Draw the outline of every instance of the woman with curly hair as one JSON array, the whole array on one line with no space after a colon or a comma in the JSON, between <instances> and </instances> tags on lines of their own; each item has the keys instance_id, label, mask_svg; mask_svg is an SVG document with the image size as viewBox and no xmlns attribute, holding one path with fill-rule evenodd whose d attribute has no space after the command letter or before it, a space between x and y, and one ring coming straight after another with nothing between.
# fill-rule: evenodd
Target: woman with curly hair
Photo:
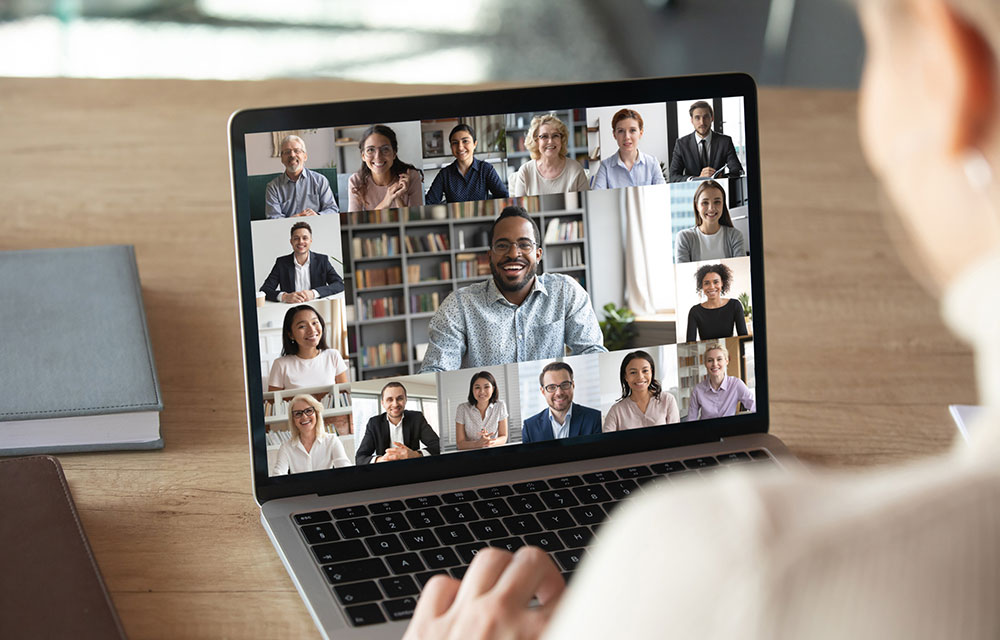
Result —
<instances>
[{"instance_id":1,"label":"woman with curly hair","mask_svg":"<svg viewBox=\"0 0 1000 640\"><path fill-rule=\"evenodd\" d=\"M399 159L396 133L388 126L377 124L370 127L362 134L359 145L362 161L361 168L349 178L349 211L361 211L423 205L422 172L414 166Z\"/></svg>"},{"instance_id":2,"label":"woman with curly hair","mask_svg":"<svg viewBox=\"0 0 1000 640\"><path fill-rule=\"evenodd\" d=\"M565 124L553 114L533 116L524 141L532 159L521 166L510 178L510 195L514 197L583 191L589 190L589 181L582 166L575 159L567 157L569 132Z\"/></svg>"},{"instance_id":3,"label":"woman with curly hair","mask_svg":"<svg viewBox=\"0 0 1000 640\"><path fill-rule=\"evenodd\" d=\"M729 291L733 278L732 270L724 264L703 265L696 273L696 291L705 296L705 301L691 308L688 315L686 342L699 340L718 339L732 336L735 328L735 335L748 335L743 309L739 300L722 297Z\"/></svg>"}]
</instances>

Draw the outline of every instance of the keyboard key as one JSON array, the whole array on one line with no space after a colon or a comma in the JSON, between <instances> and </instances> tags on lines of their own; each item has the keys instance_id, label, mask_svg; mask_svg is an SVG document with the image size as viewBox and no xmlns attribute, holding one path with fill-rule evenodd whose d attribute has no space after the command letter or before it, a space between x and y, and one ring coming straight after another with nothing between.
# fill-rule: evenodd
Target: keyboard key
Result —
<instances>
[{"instance_id":1,"label":"keyboard key","mask_svg":"<svg viewBox=\"0 0 1000 640\"><path fill-rule=\"evenodd\" d=\"M731 464L745 462L752 460L746 452L733 452L717 456L717 459L723 464Z\"/></svg>"},{"instance_id":2,"label":"keyboard key","mask_svg":"<svg viewBox=\"0 0 1000 640\"><path fill-rule=\"evenodd\" d=\"M335 541L340 539L335 530L333 524L328 522L324 523L309 525L301 527L303 533L310 544L315 544Z\"/></svg>"},{"instance_id":3,"label":"keyboard key","mask_svg":"<svg viewBox=\"0 0 1000 640\"><path fill-rule=\"evenodd\" d=\"M618 476L623 479L647 476L653 474L649 467L639 465L637 466L632 466L617 470Z\"/></svg>"},{"instance_id":4,"label":"keyboard key","mask_svg":"<svg viewBox=\"0 0 1000 640\"><path fill-rule=\"evenodd\" d=\"M499 520L494 519L470 523L469 528L478 540L489 540L510 535L504 526Z\"/></svg>"},{"instance_id":5,"label":"keyboard key","mask_svg":"<svg viewBox=\"0 0 1000 640\"><path fill-rule=\"evenodd\" d=\"M313 524L330 521L332 517L329 511L316 511L302 514L296 514L294 517L295 522L300 525Z\"/></svg>"},{"instance_id":6,"label":"keyboard key","mask_svg":"<svg viewBox=\"0 0 1000 640\"><path fill-rule=\"evenodd\" d=\"M335 509L332 510L333 517L339 520L342 519L350 519L368 515L369 511L364 505L357 505L359 506L354 506Z\"/></svg>"},{"instance_id":7,"label":"keyboard key","mask_svg":"<svg viewBox=\"0 0 1000 640\"><path fill-rule=\"evenodd\" d=\"M686 470L682 462L676 461L672 461L670 462L658 463L650 465L650 469L657 474L667 474Z\"/></svg>"},{"instance_id":8,"label":"keyboard key","mask_svg":"<svg viewBox=\"0 0 1000 640\"><path fill-rule=\"evenodd\" d=\"M601 483L617 480L619 479L615 472L610 470L603 471L585 474L583 476L583 481L590 484Z\"/></svg>"},{"instance_id":9,"label":"keyboard key","mask_svg":"<svg viewBox=\"0 0 1000 640\"><path fill-rule=\"evenodd\" d=\"M550 531L576 526L577 524L566 510L553 510L538 514L537 517L543 529Z\"/></svg>"},{"instance_id":10,"label":"keyboard key","mask_svg":"<svg viewBox=\"0 0 1000 640\"><path fill-rule=\"evenodd\" d=\"M559 565L566 571L574 571L583 559L586 552L586 549L572 549L574 550L558 551L554 553Z\"/></svg>"},{"instance_id":11,"label":"keyboard key","mask_svg":"<svg viewBox=\"0 0 1000 640\"><path fill-rule=\"evenodd\" d=\"M436 535L442 544L449 545L472 542L474 538L468 527L462 523L455 525L449 525L433 529Z\"/></svg>"},{"instance_id":12,"label":"keyboard key","mask_svg":"<svg viewBox=\"0 0 1000 640\"><path fill-rule=\"evenodd\" d=\"M569 571L565 571L561 574L566 584L569 584L570 580L575 572Z\"/></svg>"},{"instance_id":13,"label":"keyboard key","mask_svg":"<svg viewBox=\"0 0 1000 640\"><path fill-rule=\"evenodd\" d=\"M479 497L472 491L457 491L459 492L454 492L442 494L441 497L446 504L453 504L476 501Z\"/></svg>"},{"instance_id":14,"label":"keyboard key","mask_svg":"<svg viewBox=\"0 0 1000 640\"><path fill-rule=\"evenodd\" d=\"M343 537L348 538L354 538L370 536L376 533L370 522L365 518L356 518L354 519L337 521L336 525Z\"/></svg>"},{"instance_id":15,"label":"keyboard key","mask_svg":"<svg viewBox=\"0 0 1000 640\"><path fill-rule=\"evenodd\" d=\"M590 504L610 501L612 499L610 495L601 485L592 484L572 489L575 496L584 504Z\"/></svg>"},{"instance_id":16,"label":"keyboard key","mask_svg":"<svg viewBox=\"0 0 1000 640\"><path fill-rule=\"evenodd\" d=\"M415 577L421 589L425 586L428 581L435 575L442 574L447 576L447 571L444 569L437 569L439 570L427 571L416 574Z\"/></svg>"},{"instance_id":17,"label":"keyboard key","mask_svg":"<svg viewBox=\"0 0 1000 640\"><path fill-rule=\"evenodd\" d=\"M684 465L689 469L699 469L718 465L718 461L712 456L706 456L684 460Z\"/></svg>"},{"instance_id":18,"label":"keyboard key","mask_svg":"<svg viewBox=\"0 0 1000 640\"><path fill-rule=\"evenodd\" d=\"M504 549L512 553L524 546L524 542L518 537L508 537L506 538L497 539L489 542L490 546Z\"/></svg>"},{"instance_id":19,"label":"keyboard key","mask_svg":"<svg viewBox=\"0 0 1000 640\"><path fill-rule=\"evenodd\" d=\"M370 558L362 560L325 565L323 569L328 581L332 584L338 584L373 579L389 575L389 572L382 560L378 558Z\"/></svg>"},{"instance_id":20,"label":"keyboard key","mask_svg":"<svg viewBox=\"0 0 1000 640\"><path fill-rule=\"evenodd\" d=\"M435 508L432 507L405 512L406 519L411 523L414 528L423 528L439 526L444 524L444 520Z\"/></svg>"},{"instance_id":21,"label":"keyboard key","mask_svg":"<svg viewBox=\"0 0 1000 640\"><path fill-rule=\"evenodd\" d=\"M721 466L714 467L710 467L701 469L697 472L702 476L707 477L711 476L728 474L732 473L731 469L727 467Z\"/></svg>"},{"instance_id":22,"label":"keyboard key","mask_svg":"<svg viewBox=\"0 0 1000 640\"><path fill-rule=\"evenodd\" d=\"M326 564L336 562L341 562L369 557L370 555L364 545L360 540L348 540L348 541L328 543L311 547L317 559L320 564Z\"/></svg>"},{"instance_id":23,"label":"keyboard key","mask_svg":"<svg viewBox=\"0 0 1000 640\"><path fill-rule=\"evenodd\" d=\"M585 547L593 537L593 534L588 527L576 527L578 528L567 529L559 531L558 535L568 548L576 548Z\"/></svg>"},{"instance_id":24,"label":"keyboard key","mask_svg":"<svg viewBox=\"0 0 1000 640\"><path fill-rule=\"evenodd\" d=\"M492 487L479 489L478 488L477 493L480 498L487 499L496 498L513 495L514 491L510 486L504 485L500 485Z\"/></svg>"},{"instance_id":25,"label":"keyboard key","mask_svg":"<svg viewBox=\"0 0 1000 640\"><path fill-rule=\"evenodd\" d=\"M601 522L606 518L606 514L600 505L593 505L571 508L570 512L579 525L593 525Z\"/></svg>"},{"instance_id":26,"label":"keyboard key","mask_svg":"<svg viewBox=\"0 0 1000 640\"><path fill-rule=\"evenodd\" d=\"M534 480L525 482L512 484L514 491L519 494L533 493L545 490L549 488L547 483L543 480Z\"/></svg>"},{"instance_id":27,"label":"keyboard key","mask_svg":"<svg viewBox=\"0 0 1000 640\"><path fill-rule=\"evenodd\" d=\"M432 548L440 546L432 531L426 529L404 532L399 535L407 549L412 551Z\"/></svg>"},{"instance_id":28,"label":"keyboard key","mask_svg":"<svg viewBox=\"0 0 1000 640\"><path fill-rule=\"evenodd\" d=\"M411 573L424 570L425 566L416 553L409 552L386 557L385 561L394 574L402 574Z\"/></svg>"},{"instance_id":29,"label":"keyboard key","mask_svg":"<svg viewBox=\"0 0 1000 640\"><path fill-rule=\"evenodd\" d=\"M396 534L388 534L386 535L369 537L365 541L368 547L371 551L373 555L382 555L399 553L404 551L404 548Z\"/></svg>"},{"instance_id":30,"label":"keyboard key","mask_svg":"<svg viewBox=\"0 0 1000 640\"><path fill-rule=\"evenodd\" d=\"M551 509L565 508L578 505L579 503L570 490L566 489L558 489L541 493L542 501Z\"/></svg>"},{"instance_id":31,"label":"keyboard key","mask_svg":"<svg viewBox=\"0 0 1000 640\"><path fill-rule=\"evenodd\" d=\"M371 516L371 520L374 526L379 532L384 534L389 533L409 530L411 528L403 514L397 513L389 513L387 514Z\"/></svg>"},{"instance_id":32,"label":"keyboard key","mask_svg":"<svg viewBox=\"0 0 1000 640\"><path fill-rule=\"evenodd\" d=\"M510 533L516 535L521 535L539 532L543 529L535 517L530 514L511 516L502 520Z\"/></svg>"},{"instance_id":33,"label":"keyboard key","mask_svg":"<svg viewBox=\"0 0 1000 640\"><path fill-rule=\"evenodd\" d=\"M635 482L640 486L644 486L654 484L661 482L667 481L669 476L665 475L654 475L652 476L648 476L637 478L636 477Z\"/></svg>"},{"instance_id":34,"label":"keyboard key","mask_svg":"<svg viewBox=\"0 0 1000 640\"><path fill-rule=\"evenodd\" d=\"M476 556L479 550L489 545L484 542L479 541L466 544L461 544L456 546L456 551L464 563L467 564L471 563L473 558Z\"/></svg>"},{"instance_id":35,"label":"keyboard key","mask_svg":"<svg viewBox=\"0 0 1000 640\"><path fill-rule=\"evenodd\" d=\"M393 577L380 579L378 582L387 597L392 598L397 598L406 596L417 595L419 590L413 578L407 575Z\"/></svg>"},{"instance_id":36,"label":"keyboard key","mask_svg":"<svg viewBox=\"0 0 1000 640\"><path fill-rule=\"evenodd\" d=\"M341 603L345 605L350 605L382 599L383 595L374 581L366 581L349 584L335 586L334 590Z\"/></svg>"},{"instance_id":37,"label":"keyboard key","mask_svg":"<svg viewBox=\"0 0 1000 640\"><path fill-rule=\"evenodd\" d=\"M440 497L436 495L430 495L419 497L406 499L405 502L406 507L410 509L420 509L437 506L443 503Z\"/></svg>"},{"instance_id":38,"label":"keyboard key","mask_svg":"<svg viewBox=\"0 0 1000 640\"><path fill-rule=\"evenodd\" d=\"M605 485L607 490L615 500L622 500L627 497L638 491L638 486L636 481L630 479L614 482L610 482ZM653 476L643 476L652 478Z\"/></svg>"},{"instance_id":39,"label":"keyboard key","mask_svg":"<svg viewBox=\"0 0 1000 640\"><path fill-rule=\"evenodd\" d=\"M450 524L475 521L480 519L475 510L471 504L455 504L441 507L441 513L445 520Z\"/></svg>"},{"instance_id":40,"label":"keyboard key","mask_svg":"<svg viewBox=\"0 0 1000 640\"><path fill-rule=\"evenodd\" d=\"M545 551L549 552L561 550L565 548L561 541L555 533L547 532L542 533L526 535L524 539L527 545L539 547Z\"/></svg>"},{"instance_id":41,"label":"keyboard key","mask_svg":"<svg viewBox=\"0 0 1000 640\"><path fill-rule=\"evenodd\" d=\"M389 620L395 621L408 619L413 616L417 600L413 597L407 597L396 600L390 600L382 603L383 608L388 616Z\"/></svg>"},{"instance_id":42,"label":"keyboard key","mask_svg":"<svg viewBox=\"0 0 1000 640\"><path fill-rule=\"evenodd\" d=\"M537 495L531 494L512 496L507 499L511 507L515 513L520 514L539 512L545 510L545 506Z\"/></svg>"},{"instance_id":43,"label":"keyboard key","mask_svg":"<svg viewBox=\"0 0 1000 640\"><path fill-rule=\"evenodd\" d=\"M389 500L391 501L386 501L368 504L368 507L371 513L375 515L404 510L404 504L399 500Z\"/></svg>"},{"instance_id":44,"label":"keyboard key","mask_svg":"<svg viewBox=\"0 0 1000 640\"><path fill-rule=\"evenodd\" d=\"M377 604L365 604L363 605L348 607L345 610L349 619L353 626L363 626L380 623L384 623L386 619Z\"/></svg>"},{"instance_id":45,"label":"keyboard key","mask_svg":"<svg viewBox=\"0 0 1000 640\"><path fill-rule=\"evenodd\" d=\"M452 549L445 547L434 549L421 551L420 554L428 567L432 570L446 568L460 564L458 557Z\"/></svg>"},{"instance_id":46,"label":"keyboard key","mask_svg":"<svg viewBox=\"0 0 1000 640\"><path fill-rule=\"evenodd\" d=\"M698 472L694 470L685 470L687 471L678 472L670 474L666 477L670 479L670 481L675 482L685 482L691 479L699 478Z\"/></svg>"},{"instance_id":47,"label":"keyboard key","mask_svg":"<svg viewBox=\"0 0 1000 640\"><path fill-rule=\"evenodd\" d=\"M507 504L502 498L485 500L474 503L473 506L483 519L507 516L512 514L511 508Z\"/></svg>"},{"instance_id":48,"label":"keyboard key","mask_svg":"<svg viewBox=\"0 0 1000 640\"><path fill-rule=\"evenodd\" d=\"M570 488L584 484L583 480L578 476L574 475L566 476L547 480L552 489L564 488Z\"/></svg>"},{"instance_id":49,"label":"keyboard key","mask_svg":"<svg viewBox=\"0 0 1000 640\"><path fill-rule=\"evenodd\" d=\"M449 572L451 576L459 580L463 578L468 569L468 566L459 566L450 569Z\"/></svg>"}]
</instances>

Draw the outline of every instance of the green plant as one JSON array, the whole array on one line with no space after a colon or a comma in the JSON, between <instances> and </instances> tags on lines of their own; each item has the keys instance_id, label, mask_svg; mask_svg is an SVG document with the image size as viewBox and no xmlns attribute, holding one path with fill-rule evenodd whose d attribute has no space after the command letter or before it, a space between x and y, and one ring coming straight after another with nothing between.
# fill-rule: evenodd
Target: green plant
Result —
<instances>
[{"instance_id":1,"label":"green plant","mask_svg":"<svg viewBox=\"0 0 1000 640\"><path fill-rule=\"evenodd\" d=\"M738 299L741 304L743 308L744 315L746 319L752 321L753 317L753 312L749 296L746 292L739 294Z\"/></svg>"},{"instance_id":2,"label":"green plant","mask_svg":"<svg viewBox=\"0 0 1000 640\"><path fill-rule=\"evenodd\" d=\"M604 338L604 345L610 351L620 350L628 348L632 340L638 333L638 329L635 324L635 314L626 307L618 307L613 303L609 302L602 308L604 319L599 322Z\"/></svg>"}]
</instances>

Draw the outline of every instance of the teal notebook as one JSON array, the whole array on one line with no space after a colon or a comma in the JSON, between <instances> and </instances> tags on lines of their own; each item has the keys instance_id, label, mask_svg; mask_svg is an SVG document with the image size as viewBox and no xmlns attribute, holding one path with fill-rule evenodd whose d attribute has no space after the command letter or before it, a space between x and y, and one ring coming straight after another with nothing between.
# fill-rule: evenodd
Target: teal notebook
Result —
<instances>
[{"instance_id":1,"label":"teal notebook","mask_svg":"<svg viewBox=\"0 0 1000 640\"><path fill-rule=\"evenodd\" d=\"M133 246L101 246L95 247L0 252L0 455L12 455L119 449L162 449L158 415L163 406L142 301L140 284Z\"/></svg>"}]
</instances>

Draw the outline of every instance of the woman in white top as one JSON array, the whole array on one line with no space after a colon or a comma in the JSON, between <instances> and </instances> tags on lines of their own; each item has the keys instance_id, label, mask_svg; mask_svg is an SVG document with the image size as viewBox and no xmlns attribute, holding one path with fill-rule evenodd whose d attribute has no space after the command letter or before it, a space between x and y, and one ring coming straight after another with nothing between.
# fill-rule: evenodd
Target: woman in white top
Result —
<instances>
[{"instance_id":1,"label":"woman in white top","mask_svg":"<svg viewBox=\"0 0 1000 640\"><path fill-rule=\"evenodd\" d=\"M499 399L496 381L493 375L486 371L481 371L471 378L468 402L459 405L456 412L456 447L461 450L482 448L506 444L508 432L508 412L504 401Z\"/></svg>"},{"instance_id":2,"label":"woman in white top","mask_svg":"<svg viewBox=\"0 0 1000 640\"><path fill-rule=\"evenodd\" d=\"M510 178L510 195L514 197L583 191L589 190L589 181L582 166L574 159L567 157L569 132L565 124L552 114L534 116L524 141L532 159L524 164Z\"/></svg>"},{"instance_id":3,"label":"woman in white top","mask_svg":"<svg viewBox=\"0 0 1000 640\"><path fill-rule=\"evenodd\" d=\"M711 179L700 183L694 195L695 227L681 230L676 237L675 245L676 263L694 262L704 260L739 257L746 256L745 243L742 232L734 227L726 202L725 192L720 184Z\"/></svg>"},{"instance_id":4,"label":"woman in white top","mask_svg":"<svg viewBox=\"0 0 1000 640\"><path fill-rule=\"evenodd\" d=\"M622 389L622 396L609 410L602 427L603 432L618 431L680 422L679 410L675 399L671 393L664 391L655 376L655 365L652 357L645 351L638 350L625 355L620 368L620 381Z\"/></svg>"},{"instance_id":5,"label":"woman in white top","mask_svg":"<svg viewBox=\"0 0 1000 640\"><path fill-rule=\"evenodd\" d=\"M274 360L268 378L269 391L331 385L335 383L347 383L349 378L347 365L338 350L327 346L325 335L325 324L317 312L309 305L299 305L289 309L284 318L282 333L283 344L282 356Z\"/></svg>"},{"instance_id":6,"label":"woman in white top","mask_svg":"<svg viewBox=\"0 0 1000 640\"><path fill-rule=\"evenodd\" d=\"M280 446L272 472L272 476L349 466L350 462L343 445L336 434L328 432L323 426L322 407L316 399L309 395L296 395L289 404L288 425L292 437Z\"/></svg>"}]
</instances>

